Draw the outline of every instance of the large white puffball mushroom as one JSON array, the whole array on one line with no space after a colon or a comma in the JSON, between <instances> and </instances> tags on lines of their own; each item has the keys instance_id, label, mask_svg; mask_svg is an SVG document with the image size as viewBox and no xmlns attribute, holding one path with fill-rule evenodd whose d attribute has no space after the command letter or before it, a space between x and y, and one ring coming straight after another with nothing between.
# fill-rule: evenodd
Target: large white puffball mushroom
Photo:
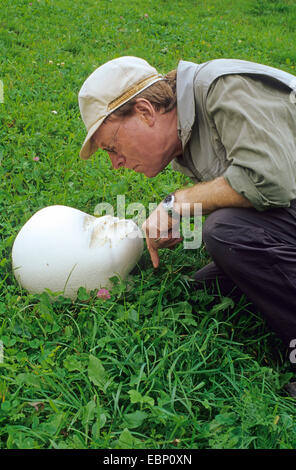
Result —
<instances>
[{"instance_id":1,"label":"large white puffball mushroom","mask_svg":"<svg viewBox=\"0 0 296 470\"><path fill-rule=\"evenodd\" d=\"M138 226L131 220L120 219L108 215L97 218L74 208L58 205L45 207L33 215L22 228L15 239L12 251L12 261L14 274L20 285L31 293L42 293L46 288L53 292L61 292L64 296L72 299L76 298L79 287L85 287L87 291L99 288L111 288L112 284L109 278L116 275L124 279L136 264L143 252L143 241L142 234Z\"/></svg>"}]
</instances>

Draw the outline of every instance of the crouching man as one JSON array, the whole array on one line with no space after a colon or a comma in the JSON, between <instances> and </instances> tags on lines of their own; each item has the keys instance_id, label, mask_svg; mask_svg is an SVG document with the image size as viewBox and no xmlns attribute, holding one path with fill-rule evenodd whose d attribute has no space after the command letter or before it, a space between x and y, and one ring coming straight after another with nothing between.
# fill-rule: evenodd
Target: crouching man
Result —
<instances>
[{"instance_id":1,"label":"crouching man","mask_svg":"<svg viewBox=\"0 0 296 470\"><path fill-rule=\"evenodd\" d=\"M194 203L202 203L203 214L209 214L203 227L203 239L213 261L194 275L197 285L210 284L218 279L222 293L230 292L234 286L247 296L260 311L273 331L282 339L287 347L296 336L296 132L295 77L278 69L246 61L227 59L212 60L203 64L181 61L176 70L162 76L144 60L136 57L122 57L110 61L96 69L86 80L79 93L80 111L88 132L80 153L82 159L87 159L99 148L107 150L114 169L125 167L153 178L171 162L172 167L191 177L195 184L187 188L181 188L164 199L144 223L147 245L154 268L159 266L158 249L175 246L182 239L173 237L174 218L169 215L175 211L182 215L182 203L193 210ZM168 219L171 231L163 238L162 231L166 228Z\"/></svg>"}]
</instances>

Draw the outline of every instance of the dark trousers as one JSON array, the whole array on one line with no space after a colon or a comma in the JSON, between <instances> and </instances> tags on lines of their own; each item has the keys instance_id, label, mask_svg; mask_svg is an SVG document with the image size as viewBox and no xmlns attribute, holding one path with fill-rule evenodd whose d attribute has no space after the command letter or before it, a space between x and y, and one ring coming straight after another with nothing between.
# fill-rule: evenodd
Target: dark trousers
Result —
<instances>
[{"instance_id":1,"label":"dark trousers","mask_svg":"<svg viewBox=\"0 0 296 470\"><path fill-rule=\"evenodd\" d=\"M259 212L254 209L238 208L226 208L215 211L208 216L203 228L203 239L213 262L196 272L194 276L198 286L211 284L218 280L222 295L228 295L235 288L244 293L265 318L268 325L283 341L286 347L289 347L290 341L296 337L296 200L293 200L290 208L276 209Z\"/></svg>"}]
</instances>

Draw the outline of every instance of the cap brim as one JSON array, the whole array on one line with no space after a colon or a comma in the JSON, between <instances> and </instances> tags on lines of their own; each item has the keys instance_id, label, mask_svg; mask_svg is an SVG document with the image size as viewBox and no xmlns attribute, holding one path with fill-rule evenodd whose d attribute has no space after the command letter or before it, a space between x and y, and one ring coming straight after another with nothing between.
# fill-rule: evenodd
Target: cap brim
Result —
<instances>
[{"instance_id":1,"label":"cap brim","mask_svg":"<svg viewBox=\"0 0 296 470\"><path fill-rule=\"evenodd\" d=\"M89 158L90 158L91 155L95 153L98 148L91 138L96 131L100 126L106 117L107 116L105 116L100 119L90 128L82 146L79 154L81 158L85 160Z\"/></svg>"}]
</instances>

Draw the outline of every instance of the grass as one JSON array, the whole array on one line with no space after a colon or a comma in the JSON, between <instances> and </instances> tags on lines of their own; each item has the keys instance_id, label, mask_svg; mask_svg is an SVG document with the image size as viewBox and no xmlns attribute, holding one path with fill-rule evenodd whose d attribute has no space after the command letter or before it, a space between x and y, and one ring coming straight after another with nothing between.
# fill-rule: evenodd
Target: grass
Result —
<instances>
[{"instance_id":1,"label":"grass","mask_svg":"<svg viewBox=\"0 0 296 470\"><path fill-rule=\"evenodd\" d=\"M77 94L83 81L95 67L115 56L136 55L145 58L162 72L174 69L180 59L202 62L213 58L230 57L251 60L281 68L295 74L296 59L295 38L296 6L293 0L249 0L238 2L230 0L189 1L141 0L129 1L59 0L1 2L0 38L1 62L0 76L4 89L4 103L0 103L0 204L1 208L0 273L0 338L4 346L4 362L0 364L0 447L9 449L46 448L174 448L242 448L261 449L296 448L295 401L286 394L283 387L291 377L289 366L281 357L281 344L243 298L238 304L203 291L195 292L190 281L191 274L209 261L205 249L162 251L160 269L154 273L146 250L130 281L116 283L110 300L101 300L81 289L76 303L60 297L53 304L46 295L29 295L17 285L12 273L10 256L13 241L19 229L34 212L47 205L65 204L92 214L97 203L104 201L116 206L116 194L126 194L126 202L158 202L169 192L190 182L184 176L167 169L152 180L126 170L112 171L107 157L103 152L87 162L79 160L78 154L85 132L78 110Z\"/></svg>"}]
</instances>

